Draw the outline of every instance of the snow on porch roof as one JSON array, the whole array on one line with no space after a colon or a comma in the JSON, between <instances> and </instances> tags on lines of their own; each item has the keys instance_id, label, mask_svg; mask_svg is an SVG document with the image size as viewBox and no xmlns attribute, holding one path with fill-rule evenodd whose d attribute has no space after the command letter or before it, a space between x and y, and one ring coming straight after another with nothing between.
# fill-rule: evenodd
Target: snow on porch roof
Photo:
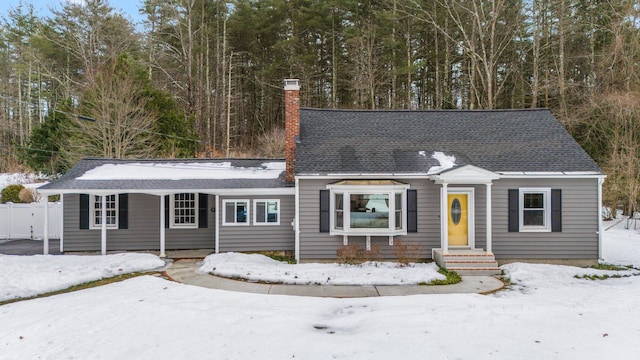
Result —
<instances>
[{"instance_id":1,"label":"snow on porch roof","mask_svg":"<svg viewBox=\"0 0 640 360\"><path fill-rule=\"evenodd\" d=\"M43 193L76 193L82 191L98 191L107 190L145 192L151 193L164 190L177 190L258 189L288 188L292 186L284 181L285 160L275 159L155 159L143 160L95 159L83 159L61 178L40 188Z\"/></svg>"},{"instance_id":2,"label":"snow on porch roof","mask_svg":"<svg viewBox=\"0 0 640 360\"><path fill-rule=\"evenodd\" d=\"M80 180L174 180L197 179L277 179L285 168L285 162L264 162L260 166L248 167L234 166L230 161L218 162L162 162L139 162L120 164L104 164L90 170L75 179Z\"/></svg>"}]
</instances>

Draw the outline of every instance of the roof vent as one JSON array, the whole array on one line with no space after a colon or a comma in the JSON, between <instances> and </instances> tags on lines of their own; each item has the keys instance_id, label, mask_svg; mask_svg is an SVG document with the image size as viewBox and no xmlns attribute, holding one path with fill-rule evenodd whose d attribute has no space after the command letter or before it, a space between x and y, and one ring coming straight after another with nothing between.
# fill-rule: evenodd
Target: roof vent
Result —
<instances>
[{"instance_id":1,"label":"roof vent","mask_svg":"<svg viewBox=\"0 0 640 360\"><path fill-rule=\"evenodd\" d=\"M300 90L299 81L299 79L285 79L284 82L284 90Z\"/></svg>"}]
</instances>

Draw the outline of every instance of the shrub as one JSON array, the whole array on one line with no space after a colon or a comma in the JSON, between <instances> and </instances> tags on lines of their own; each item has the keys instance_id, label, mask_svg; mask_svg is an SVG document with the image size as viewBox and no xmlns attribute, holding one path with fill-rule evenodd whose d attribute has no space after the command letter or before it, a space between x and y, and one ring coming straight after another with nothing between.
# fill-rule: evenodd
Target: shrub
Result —
<instances>
[{"instance_id":1,"label":"shrub","mask_svg":"<svg viewBox=\"0 0 640 360\"><path fill-rule=\"evenodd\" d=\"M19 198L21 202L26 203L38 202L39 201L41 196L40 195L36 190L28 188L25 188L19 191Z\"/></svg>"},{"instance_id":2,"label":"shrub","mask_svg":"<svg viewBox=\"0 0 640 360\"><path fill-rule=\"evenodd\" d=\"M337 251L337 259L338 263L343 264L349 264L354 265L361 264L368 261L380 261L382 258L379 246L372 245L368 252L365 247L354 244L348 244L350 245L341 246Z\"/></svg>"},{"instance_id":3,"label":"shrub","mask_svg":"<svg viewBox=\"0 0 640 360\"><path fill-rule=\"evenodd\" d=\"M360 257L360 251L357 245L353 244L345 245L338 248L337 253L337 259L338 263L343 264L352 264L350 265L360 264L364 262Z\"/></svg>"},{"instance_id":4,"label":"shrub","mask_svg":"<svg viewBox=\"0 0 640 360\"><path fill-rule=\"evenodd\" d=\"M382 260L382 256L380 251L380 247L376 245L371 245L369 252L365 249L361 249L360 255L363 260L363 262L366 261L380 261Z\"/></svg>"},{"instance_id":5,"label":"shrub","mask_svg":"<svg viewBox=\"0 0 640 360\"><path fill-rule=\"evenodd\" d=\"M10 185L4 188L0 193L1 199L2 199L2 203L12 202L16 203L20 203L22 202L19 197L20 191L24 189L24 186L20 184L13 184L15 185Z\"/></svg>"},{"instance_id":6,"label":"shrub","mask_svg":"<svg viewBox=\"0 0 640 360\"><path fill-rule=\"evenodd\" d=\"M403 266L420 261L422 259L423 247L421 244L411 241L395 240L393 247L393 252L398 262Z\"/></svg>"}]
</instances>

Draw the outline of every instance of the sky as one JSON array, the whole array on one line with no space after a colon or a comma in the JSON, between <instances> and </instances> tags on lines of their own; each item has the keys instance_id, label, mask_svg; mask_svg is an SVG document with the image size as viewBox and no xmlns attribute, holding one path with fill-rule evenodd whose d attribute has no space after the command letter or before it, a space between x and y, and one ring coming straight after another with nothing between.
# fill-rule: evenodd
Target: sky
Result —
<instances>
[{"instance_id":1,"label":"sky","mask_svg":"<svg viewBox=\"0 0 640 360\"><path fill-rule=\"evenodd\" d=\"M0 17L6 17L8 13L9 9L17 7L21 1L26 4L32 4L37 15L42 16L50 16L50 8L54 8L58 9L61 8L63 3L67 1L72 2L78 2L83 0L0 0ZM110 6L118 10L122 10L122 12L136 23L140 22L142 16L137 12L141 4L142 0L108 0Z\"/></svg>"}]
</instances>

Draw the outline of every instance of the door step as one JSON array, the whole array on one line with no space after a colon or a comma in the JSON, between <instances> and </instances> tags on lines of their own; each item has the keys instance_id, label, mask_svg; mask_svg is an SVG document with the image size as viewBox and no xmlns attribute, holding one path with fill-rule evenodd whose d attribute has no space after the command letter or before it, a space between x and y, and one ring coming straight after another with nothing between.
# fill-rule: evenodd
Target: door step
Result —
<instances>
[{"instance_id":1,"label":"door step","mask_svg":"<svg viewBox=\"0 0 640 360\"><path fill-rule=\"evenodd\" d=\"M454 271L460 275L470 276L477 275L475 276L497 275L501 274L501 270L498 266L498 263L492 253L488 253L482 250L471 249L457 250L449 250L446 254L439 249L434 249L434 257L437 264L449 271Z\"/></svg>"}]
</instances>

